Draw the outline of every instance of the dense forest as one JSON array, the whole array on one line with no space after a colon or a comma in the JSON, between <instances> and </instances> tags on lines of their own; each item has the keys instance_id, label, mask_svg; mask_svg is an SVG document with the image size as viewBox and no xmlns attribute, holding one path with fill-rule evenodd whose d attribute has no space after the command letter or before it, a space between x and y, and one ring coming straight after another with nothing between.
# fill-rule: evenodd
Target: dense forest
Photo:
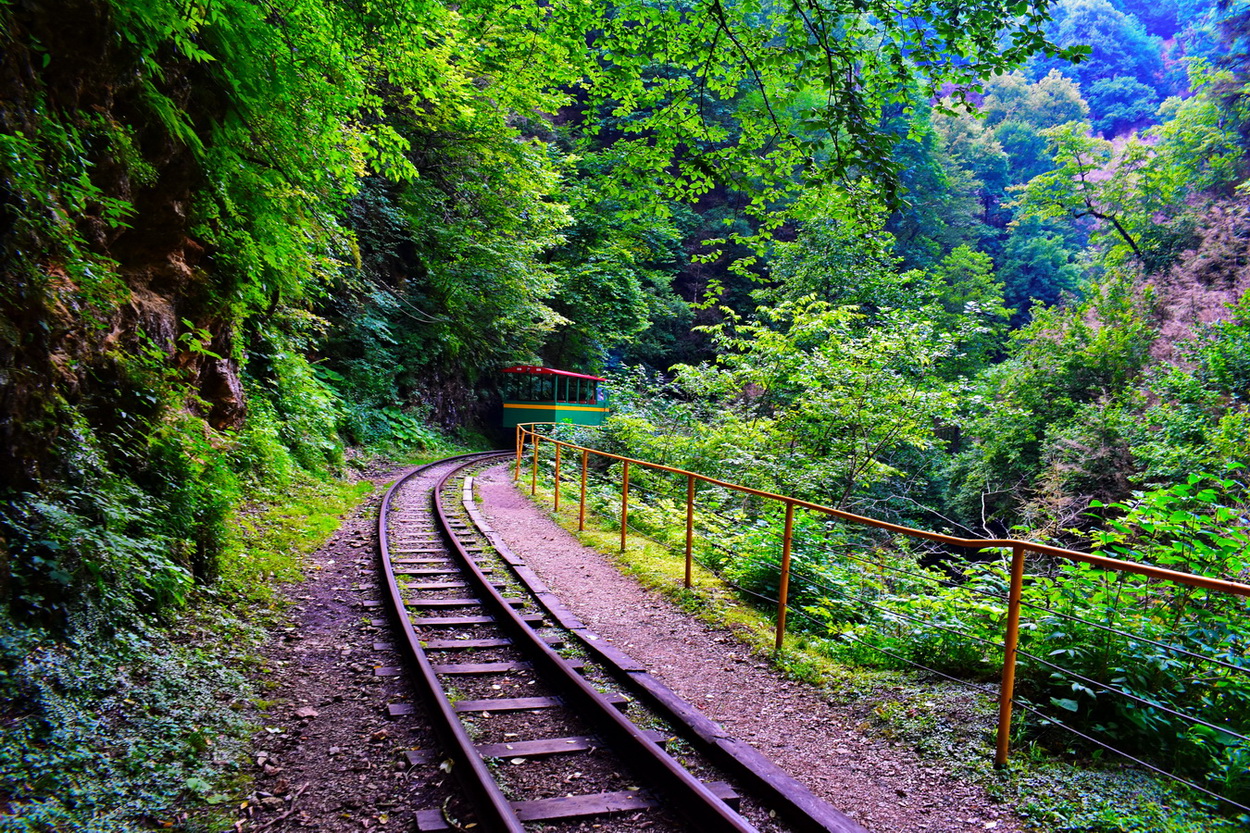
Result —
<instances>
[{"instance_id":1,"label":"dense forest","mask_svg":"<svg viewBox=\"0 0 1250 833\"><path fill-rule=\"evenodd\" d=\"M0 240L4 274L0 297L0 830L119 829L158 806L207 791L224 766L196 739L170 746L118 722L93 705L160 677L167 725L229 725L228 711L181 712L164 701L236 683L235 670L173 638L187 612L247 596L249 547L238 531L254 507L306 484L332 482L369 454L435 445L440 434L481 445L498 417L497 368L527 361L610 375L615 414L595 444L897 522L976 535L1013 534L1171 563L1159 553L1182 537L1205 555L1182 567L1246 581L1250 425L1250 9L1229 0L959 0L898 4L875 0L494 3L114 0L0 3ZM1189 767L1232 799L1250 801L1249 746L1230 743ZM1217 612L1227 656L1246 662L1245 606ZM94 775L67 786L55 773L91 758ZM1219 706L1250 704L1245 682Z\"/></svg>"}]
</instances>

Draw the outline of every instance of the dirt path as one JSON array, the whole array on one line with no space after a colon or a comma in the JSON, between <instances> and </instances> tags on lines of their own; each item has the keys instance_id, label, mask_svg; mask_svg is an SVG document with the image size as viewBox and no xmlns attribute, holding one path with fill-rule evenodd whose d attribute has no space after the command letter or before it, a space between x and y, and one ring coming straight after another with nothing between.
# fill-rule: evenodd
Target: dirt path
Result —
<instances>
[{"instance_id":1,"label":"dirt path","mask_svg":"<svg viewBox=\"0 0 1250 833\"><path fill-rule=\"evenodd\" d=\"M731 634L699 623L618 571L603 554L584 546L542 512L512 485L509 467L497 465L476 478L484 512L495 529L587 625L644 664L675 691L741 739L748 741L833 805L873 831L1018 831L1023 829L1008 809L994 803L980 788L950 779L906 751L864 736L846 724L843 714L808 686L784 680Z\"/></svg>"},{"instance_id":2,"label":"dirt path","mask_svg":"<svg viewBox=\"0 0 1250 833\"><path fill-rule=\"evenodd\" d=\"M437 748L420 703L414 719L389 720L386 707L391 702L415 702L403 679L374 676L374 666L398 664L394 652L374 648L374 643L391 639L387 629L369 623L381 614L365 604L381 598L376 582L375 536L379 492L343 523L333 539L307 559L308 579L283 589L290 605L287 623L275 633L265 653L268 673L261 675L262 707L253 717L261 727L254 740L256 791L245 801L234 829L240 831L312 830L330 832L372 830L413 831L417 810L439 806L449 794L448 778L437 766L437 760L411 767L404 752ZM386 474L375 481L392 481L395 476Z\"/></svg>"}]
</instances>

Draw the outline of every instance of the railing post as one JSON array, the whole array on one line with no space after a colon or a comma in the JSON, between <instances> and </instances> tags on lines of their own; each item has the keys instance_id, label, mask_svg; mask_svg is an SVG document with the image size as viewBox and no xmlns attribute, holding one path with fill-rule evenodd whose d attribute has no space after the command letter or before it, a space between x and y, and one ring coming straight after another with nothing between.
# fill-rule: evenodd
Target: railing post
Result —
<instances>
[{"instance_id":1,"label":"railing post","mask_svg":"<svg viewBox=\"0 0 1250 833\"><path fill-rule=\"evenodd\" d=\"M514 476L514 482L519 481L523 449L524 440L522 427L518 424L516 427L515 447L516 445L516 462Z\"/></svg>"},{"instance_id":2,"label":"railing post","mask_svg":"<svg viewBox=\"0 0 1250 833\"><path fill-rule=\"evenodd\" d=\"M554 511L558 512L560 504L560 476L561 454L561 443L556 440L555 447L554 480Z\"/></svg>"},{"instance_id":3,"label":"railing post","mask_svg":"<svg viewBox=\"0 0 1250 833\"><path fill-rule=\"evenodd\" d=\"M783 540L783 545L775 643L775 651L781 651L783 644L786 622L788 590L790 571L791 552L794 512L794 504L787 500Z\"/></svg>"},{"instance_id":4,"label":"railing post","mask_svg":"<svg viewBox=\"0 0 1250 833\"><path fill-rule=\"evenodd\" d=\"M531 494L536 495L537 476L539 456L539 446L540 442L538 433L532 433L533 462L532 469Z\"/></svg>"},{"instance_id":5,"label":"railing post","mask_svg":"<svg viewBox=\"0 0 1250 833\"><path fill-rule=\"evenodd\" d=\"M694 475L687 475L686 520L685 565L685 578L684 585L687 589L692 587L692 564L693 514L695 483Z\"/></svg>"},{"instance_id":6,"label":"railing post","mask_svg":"<svg viewBox=\"0 0 1250 833\"><path fill-rule=\"evenodd\" d=\"M623 464L622 493L621 516L620 545L620 551L625 552L626 548L628 509L629 479L629 463L627 459Z\"/></svg>"},{"instance_id":7,"label":"railing post","mask_svg":"<svg viewBox=\"0 0 1250 833\"><path fill-rule=\"evenodd\" d=\"M579 531L584 531L586 500L586 491L588 460L588 450L583 449L582 454L580 486L579 513Z\"/></svg>"},{"instance_id":8,"label":"railing post","mask_svg":"<svg viewBox=\"0 0 1250 833\"><path fill-rule=\"evenodd\" d=\"M1019 628L1020 608L1025 560L1025 547L1017 543L1013 549L1005 640L1004 661L999 699L999 715L995 767L1004 767L1008 761L1015 676Z\"/></svg>"}]
</instances>

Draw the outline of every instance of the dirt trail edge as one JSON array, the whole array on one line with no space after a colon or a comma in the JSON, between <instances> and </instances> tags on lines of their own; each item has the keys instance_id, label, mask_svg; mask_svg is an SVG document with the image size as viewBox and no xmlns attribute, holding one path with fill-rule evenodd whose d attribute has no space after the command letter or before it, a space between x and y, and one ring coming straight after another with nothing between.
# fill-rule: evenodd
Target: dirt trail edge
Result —
<instances>
[{"instance_id":1,"label":"dirt trail edge","mask_svg":"<svg viewBox=\"0 0 1250 833\"><path fill-rule=\"evenodd\" d=\"M507 464L483 471L476 480L484 514L500 536L590 628L648 666L653 674L735 736L752 744L824 799L872 831L1021 831L1025 829L1007 807L995 803L981 788L952 779L904 749L862 735L847 724L847 717L810 686L785 680L730 633L704 625L618 571L605 555L582 545L515 488Z\"/></svg>"},{"instance_id":2,"label":"dirt trail edge","mask_svg":"<svg viewBox=\"0 0 1250 833\"><path fill-rule=\"evenodd\" d=\"M398 664L397 655L385 644L391 641L390 627L371 624L382 616L377 578L376 519L383 488L348 517L330 541L307 558L307 579L281 590L290 603L285 626L277 630L266 650L260 708L254 718L261 728L254 740L255 791L241 803L234 831L312 830L327 833L368 830L412 831L417 810L442 806L452 793L448 775L440 770L437 754L421 765L410 765L405 754L408 749L436 753L438 748L421 703L402 677L376 677L374 667ZM401 721L387 719L387 703L412 702L418 713ZM378 485L391 482L406 469L370 477Z\"/></svg>"}]
</instances>

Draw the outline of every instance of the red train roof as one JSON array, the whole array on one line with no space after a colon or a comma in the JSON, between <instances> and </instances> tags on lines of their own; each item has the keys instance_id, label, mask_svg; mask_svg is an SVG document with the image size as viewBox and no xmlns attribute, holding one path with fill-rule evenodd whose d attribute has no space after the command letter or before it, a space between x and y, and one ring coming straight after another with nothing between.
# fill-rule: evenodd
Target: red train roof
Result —
<instances>
[{"instance_id":1,"label":"red train roof","mask_svg":"<svg viewBox=\"0 0 1250 833\"><path fill-rule=\"evenodd\" d=\"M534 375L546 375L575 378L596 381L607 381L603 377L599 377L590 375L538 366L522 365L519 365L501 369L503 373L518 373Z\"/></svg>"}]
</instances>

